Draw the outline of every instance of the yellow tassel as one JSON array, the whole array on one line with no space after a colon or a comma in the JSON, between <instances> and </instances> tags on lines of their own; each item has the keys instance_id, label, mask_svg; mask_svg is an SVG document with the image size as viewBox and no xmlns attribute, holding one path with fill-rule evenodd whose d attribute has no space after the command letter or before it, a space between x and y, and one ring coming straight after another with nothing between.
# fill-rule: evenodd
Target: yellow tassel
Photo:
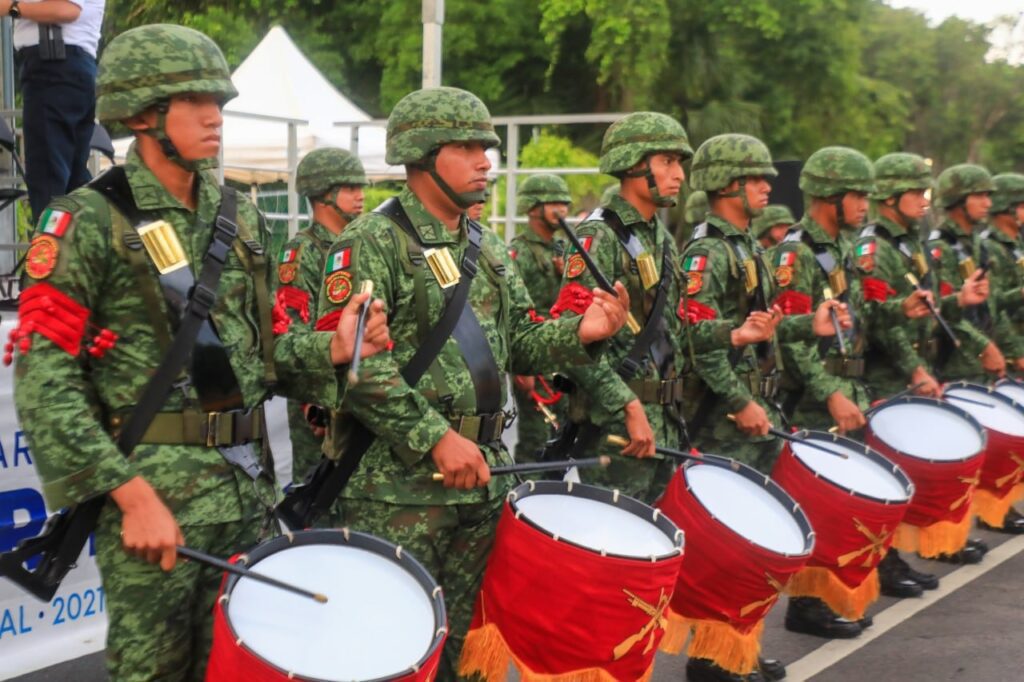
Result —
<instances>
[{"instance_id":1,"label":"yellow tassel","mask_svg":"<svg viewBox=\"0 0 1024 682\"><path fill-rule=\"evenodd\" d=\"M1002 527L1006 515L1012 505L1024 498L1024 484L1016 484L1004 497L998 497L990 491L978 488L975 491L972 503L972 514L991 526Z\"/></svg>"},{"instance_id":2,"label":"yellow tassel","mask_svg":"<svg viewBox=\"0 0 1024 682\"><path fill-rule=\"evenodd\" d=\"M916 552L924 558L933 558L942 554L953 554L965 547L971 527L973 516L968 513L958 522L938 522L926 527L920 527L902 523L897 528L893 545L901 551Z\"/></svg>"},{"instance_id":3,"label":"yellow tassel","mask_svg":"<svg viewBox=\"0 0 1024 682\"><path fill-rule=\"evenodd\" d=\"M707 620L691 621L693 632L687 652L688 657L709 659L720 667L732 673L742 675L750 674L757 666L760 649L760 638L764 628L763 618L749 633L741 633L730 625L721 621Z\"/></svg>"},{"instance_id":4,"label":"yellow tassel","mask_svg":"<svg viewBox=\"0 0 1024 682\"><path fill-rule=\"evenodd\" d=\"M522 682L617 682L614 677L602 668L589 668L558 674L545 674L533 672L513 654L495 623L489 623L468 633L461 653L459 665L459 675L466 677L476 674L490 682L505 682L509 665L515 665ZM637 682L649 682L654 668L654 661L645 673L639 678Z\"/></svg>"},{"instance_id":5,"label":"yellow tassel","mask_svg":"<svg viewBox=\"0 0 1024 682\"><path fill-rule=\"evenodd\" d=\"M659 645L659 649L664 652L673 655L679 655L683 650L689 637L692 625L687 619L673 611L669 608L666 612L666 616L667 622L664 635Z\"/></svg>"},{"instance_id":6,"label":"yellow tassel","mask_svg":"<svg viewBox=\"0 0 1024 682\"><path fill-rule=\"evenodd\" d=\"M835 613L850 620L858 620L863 617L868 606L878 599L880 591L877 570L873 570L858 586L851 588L842 581L829 569L822 567L806 567L790 578L785 591L792 597L816 597L825 602Z\"/></svg>"}]
</instances>

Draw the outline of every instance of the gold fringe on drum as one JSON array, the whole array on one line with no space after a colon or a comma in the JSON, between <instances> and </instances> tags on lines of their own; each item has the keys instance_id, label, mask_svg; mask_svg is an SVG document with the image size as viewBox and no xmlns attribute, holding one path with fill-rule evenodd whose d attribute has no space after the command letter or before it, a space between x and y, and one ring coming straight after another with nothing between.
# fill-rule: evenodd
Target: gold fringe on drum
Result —
<instances>
[{"instance_id":1,"label":"gold fringe on drum","mask_svg":"<svg viewBox=\"0 0 1024 682\"><path fill-rule=\"evenodd\" d=\"M880 591L877 569L873 569L863 581L855 587L848 586L829 569L821 567L805 567L790 579L785 590L792 597L815 597L825 602L832 611L847 619L856 621L863 618L868 606L878 599Z\"/></svg>"},{"instance_id":2,"label":"gold fringe on drum","mask_svg":"<svg viewBox=\"0 0 1024 682\"><path fill-rule=\"evenodd\" d=\"M916 552L925 558L933 558L943 554L953 554L961 550L966 544L972 524L973 516L966 513L958 522L941 521L928 526L920 527L905 523L901 523L897 529L893 546L902 551Z\"/></svg>"},{"instance_id":3,"label":"gold fringe on drum","mask_svg":"<svg viewBox=\"0 0 1024 682\"><path fill-rule=\"evenodd\" d=\"M1005 517L1012 505L1024 498L1024 484L1017 484L1006 495L999 497L991 491L979 487L975 490L972 502L971 512L987 524L994 527L1003 527Z\"/></svg>"},{"instance_id":4,"label":"gold fringe on drum","mask_svg":"<svg viewBox=\"0 0 1024 682\"><path fill-rule=\"evenodd\" d=\"M715 620L688 620L670 611L668 626L660 647L662 651L675 655L679 654L688 640L687 656L691 658L700 658L710 660L718 666L735 674L744 675L750 674L757 668L760 651L760 639L764 629L764 621L760 620L749 632L741 632L727 623Z\"/></svg>"}]
</instances>

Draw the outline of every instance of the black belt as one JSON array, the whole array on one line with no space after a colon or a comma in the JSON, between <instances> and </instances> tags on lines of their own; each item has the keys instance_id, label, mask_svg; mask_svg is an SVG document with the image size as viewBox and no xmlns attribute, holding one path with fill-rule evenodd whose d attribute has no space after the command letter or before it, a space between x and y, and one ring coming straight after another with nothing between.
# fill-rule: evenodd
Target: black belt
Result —
<instances>
[{"instance_id":1,"label":"black belt","mask_svg":"<svg viewBox=\"0 0 1024 682\"><path fill-rule=\"evenodd\" d=\"M683 401L684 385L682 377L666 381L651 379L635 379L627 383L630 389L637 397L641 403L663 405L675 404Z\"/></svg>"},{"instance_id":2,"label":"black belt","mask_svg":"<svg viewBox=\"0 0 1024 682\"><path fill-rule=\"evenodd\" d=\"M448 418L453 430L463 437L479 444L487 444L499 442L506 427L506 415L502 412L477 415L465 415Z\"/></svg>"},{"instance_id":3,"label":"black belt","mask_svg":"<svg viewBox=\"0 0 1024 682\"><path fill-rule=\"evenodd\" d=\"M160 412L156 414L139 442L145 444L166 444L200 445L211 448L233 446L263 440L263 406L247 410L237 410L222 412L202 412L194 410L179 412ZM123 423L123 416L115 414L109 418L108 425L115 439Z\"/></svg>"},{"instance_id":4,"label":"black belt","mask_svg":"<svg viewBox=\"0 0 1024 682\"><path fill-rule=\"evenodd\" d=\"M865 362L863 358L837 357L829 357L824 360L824 365L825 371L831 375L844 378L859 378L863 377L865 368Z\"/></svg>"}]
</instances>

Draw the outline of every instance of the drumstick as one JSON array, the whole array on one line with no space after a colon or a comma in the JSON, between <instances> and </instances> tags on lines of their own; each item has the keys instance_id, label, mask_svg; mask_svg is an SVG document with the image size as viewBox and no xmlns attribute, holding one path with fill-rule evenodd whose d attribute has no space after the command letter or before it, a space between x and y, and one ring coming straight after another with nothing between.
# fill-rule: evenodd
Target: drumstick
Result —
<instances>
[{"instance_id":1,"label":"drumstick","mask_svg":"<svg viewBox=\"0 0 1024 682\"><path fill-rule=\"evenodd\" d=\"M990 403L979 401L956 395L944 394L943 393L942 398L956 400L967 403L988 408L995 408L995 405Z\"/></svg>"},{"instance_id":2,"label":"drumstick","mask_svg":"<svg viewBox=\"0 0 1024 682\"><path fill-rule=\"evenodd\" d=\"M530 473L537 473L566 470L575 467L607 467L611 461L610 456L601 456L596 458L574 459L545 462L527 462L518 464L490 467L490 475L506 475ZM444 481L444 474L435 471L432 475L432 481Z\"/></svg>"},{"instance_id":3,"label":"drumstick","mask_svg":"<svg viewBox=\"0 0 1024 682\"><path fill-rule=\"evenodd\" d=\"M873 413L887 404L913 393L920 388L925 385L925 382L919 382L871 406L862 413L866 417Z\"/></svg>"},{"instance_id":4,"label":"drumstick","mask_svg":"<svg viewBox=\"0 0 1024 682\"><path fill-rule=\"evenodd\" d=\"M922 298L930 313L953 343L955 347L959 348L961 343L952 329L941 315L933 303L927 298ZM904 276L907 281L916 289L920 291L928 291L921 287L918 279L913 273L907 272Z\"/></svg>"},{"instance_id":5,"label":"drumstick","mask_svg":"<svg viewBox=\"0 0 1024 682\"><path fill-rule=\"evenodd\" d=\"M328 599L324 594L312 592L253 571L241 565L232 563L194 549L182 546L177 546L176 550L178 554L188 558L221 570L294 593L312 599L321 604L327 603Z\"/></svg>"},{"instance_id":6,"label":"drumstick","mask_svg":"<svg viewBox=\"0 0 1024 682\"><path fill-rule=\"evenodd\" d=\"M731 462L730 458L709 454L702 453L694 454L659 446L655 446L655 452L661 455L681 461L698 461L715 460ZM610 435L606 437L606 442L611 445L621 447L627 446L631 441L621 436L615 435Z\"/></svg>"},{"instance_id":7,"label":"drumstick","mask_svg":"<svg viewBox=\"0 0 1024 682\"><path fill-rule=\"evenodd\" d=\"M358 314L353 355L348 373L348 380L350 385L354 385L358 383L358 372L361 356L361 350L363 343L368 314L373 301L372 297L374 286L372 281L368 280L364 280L361 284L360 293L370 294L366 301L361 304Z\"/></svg>"},{"instance_id":8,"label":"drumstick","mask_svg":"<svg viewBox=\"0 0 1024 682\"><path fill-rule=\"evenodd\" d=\"M789 433L769 426L768 433L778 438L807 446L840 458L847 459L850 457L845 453L830 449L797 434ZM727 417L730 421L736 422L735 414L728 414ZM806 435L808 431L804 430L797 433L802 433Z\"/></svg>"},{"instance_id":9,"label":"drumstick","mask_svg":"<svg viewBox=\"0 0 1024 682\"><path fill-rule=\"evenodd\" d=\"M577 235L567 224L563 218L559 217L558 222L560 227L569 239L572 245L590 271L599 287L611 295L618 295L612 284L598 267L588 252L582 245ZM627 318L627 324L634 336L640 333L641 327L630 311Z\"/></svg>"},{"instance_id":10,"label":"drumstick","mask_svg":"<svg viewBox=\"0 0 1024 682\"><path fill-rule=\"evenodd\" d=\"M842 329L835 308L830 308L830 316L835 330L835 334L841 355L845 357L848 353L846 344ZM826 285L823 291L825 300L831 300L834 298L832 288Z\"/></svg>"}]
</instances>

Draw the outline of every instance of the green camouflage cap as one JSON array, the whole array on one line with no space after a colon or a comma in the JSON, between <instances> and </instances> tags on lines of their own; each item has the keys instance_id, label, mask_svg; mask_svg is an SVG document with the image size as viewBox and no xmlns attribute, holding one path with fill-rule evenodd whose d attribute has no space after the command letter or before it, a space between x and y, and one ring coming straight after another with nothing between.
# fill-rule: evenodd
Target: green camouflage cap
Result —
<instances>
[{"instance_id":1,"label":"green camouflage cap","mask_svg":"<svg viewBox=\"0 0 1024 682\"><path fill-rule=\"evenodd\" d=\"M703 221L710 209L707 194L703 191L693 191L688 195L684 208L684 218L686 222L695 225Z\"/></svg>"},{"instance_id":2,"label":"green camouflage cap","mask_svg":"<svg viewBox=\"0 0 1024 682\"><path fill-rule=\"evenodd\" d=\"M296 172L296 189L299 194L312 199L324 196L333 188L339 186L360 186L369 184L359 158L346 150L337 148L320 148L309 152L298 165Z\"/></svg>"},{"instance_id":3,"label":"green camouflage cap","mask_svg":"<svg viewBox=\"0 0 1024 682\"><path fill-rule=\"evenodd\" d=\"M992 179L995 189L992 195L992 205L990 209L991 214L1012 212L1016 206L1024 202L1024 175L1016 173L1005 173L994 176Z\"/></svg>"},{"instance_id":4,"label":"green camouflage cap","mask_svg":"<svg viewBox=\"0 0 1024 682\"><path fill-rule=\"evenodd\" d=\"M522 214L526 213L538 204L555 203L571 203L572 199L569 189L566 183L560 176L552 174L536 174L528 177L523 183L517 195L517 210Z\"/></svg>"},{"instance_id":5,"label":"green camouflage cap","mask_svg":"<svg viewBox=\"0 0 1024 682\"><path fill-rule=\"evenodd\" d=\"M871 194L871 199L881 201L910 190L926 190L932 187L931 169L923 157L910 153L899 152L885 155L879 158L874 164L876 190Z\"/></svg>"},{"instance_id":6,"label":"green camouflage cap","mask_svg":"<svg viewBox=\"0 0 1024 682\"><path fill-rule=\"evenodd\" d=\"M125 120L174 95L185 93L207 93L219 95L223 104L239 94L231 82L227 63L220 49L212 39L193 29L171 24L153 24L132 29L118 35L106 47L98 63L96 116L104 124Z\"/></svg>"},{"instance_id":7,"label":"green camouflage cap","mask_svg":"<svg viewBox=\"0 0 1024 682\"><path fill-rule=\"evenodd\" d=\"M777 204L771 204L764 209L761 214L754 218L752 222L752 229L755 236L759 238L769 231L773 227L784 224L788 226L794 224L796 221L787 205Z\"/></svg>"},{"instance_id":8,"label":"green camouflage cap","mask_svg":"<svg viewBox=\"0 0 1024 682\"><path fill-rule=\"evenodd\" d=\"M614 175L623 173L633 167L648 155L667 152L680 153L686 160L693 155L686 132L681 124L670 116L654 112L634 112L615 122L607 129L603 138L600 161L600 172Z\"/></svg>"},{"instance_id":9,"label":"green camouflage cap","mask_svg":"<svg viewBox=\"0 0 1024 682\"><path fill-rule=\"evenodd\" d=\"M500 144L500 140L495 131L488 109L480 99L468 91L451 87L440 87L417 90L403 97L394 107L388 119L386 138L386 163L394 165L400 165L420 162L437 148L452 142L481 142L489 148Z\"/></svg>"},{"instance_id":10,"label":"green camouflage cap","mask_svg":"<svg viewBox=\"0 0 1024 682\"><path fill-rule=\"evenodd\" d=\"M799 188L806 194L813 197L829 197L850 192L862 192L869 193L875 191L875 181L874 168L870 160L860 152L849 147L829 146L818 150L809 157L802 168L799 179Z\"/></svg>"},{"instance_id":11,"label":"green camouflage cap","mask_svg":"<svg viewBox=\"0 0 1024 682\"><path fill-rule=\"evenodd\" d=\"M727 186L735 179L754 176L773 177L779 175L772 163L771 154L763 142L753 136L732 133L715 136L705 141L695 153L691 167L690 184L693 189L708 192L717 191Z\"/></svg>"},{"instance_id":12,"label":"green camouflage cap","mask_svg":"<svg viewBox=\"0 0 1024 682\"><path fill-rule=\"evenodd\" d=\"M959 164L946 169L939 176L937 180L937 197L941 208L948 208L963 200L967 195L993 192L995 188L991 176L987 170L979 165L969 164Z\"/></svg>"}]
</instances>

